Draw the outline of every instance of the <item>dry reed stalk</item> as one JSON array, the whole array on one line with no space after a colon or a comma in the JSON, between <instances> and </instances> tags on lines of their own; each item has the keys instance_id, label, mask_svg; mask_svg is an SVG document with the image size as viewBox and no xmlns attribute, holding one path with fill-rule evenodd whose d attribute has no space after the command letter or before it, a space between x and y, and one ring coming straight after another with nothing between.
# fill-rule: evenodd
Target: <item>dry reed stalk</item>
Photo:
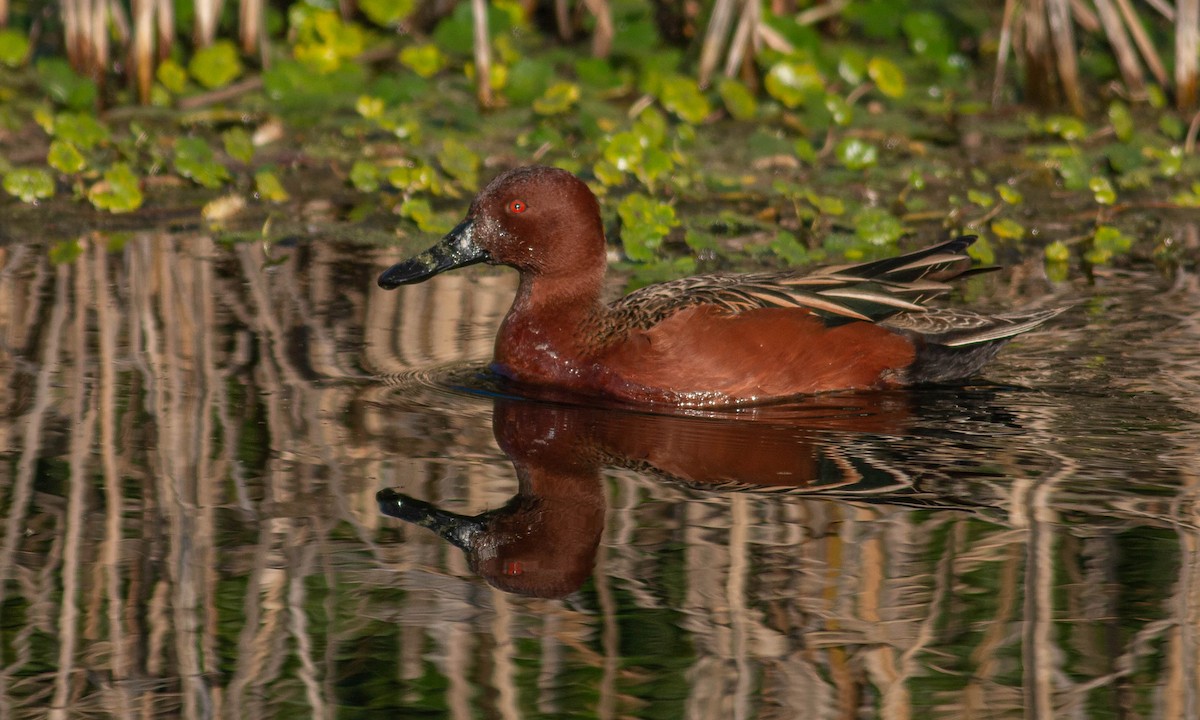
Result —
<instances>
[{"instance_id":1,"label":"dry reed stalk","mask_svg":"<svg viewBox=\"0 0 1200 720\"><path fill-rule=\"evenodd\" d=\"M80 67L82 51L81 9L79 5L86 0L62 0L61 8L65 48L68 60L72 67L78 71Z\"/></svg>"},{"instance_id":2,"label":"dry reed stalk","mask_svg":"<svg viewBox=\"0 0 1200 720\"><path fill-rule=\"evenodd\" d=\"M1110 0L1094 0L1103 27L1116 59L1124 81L1130 93L1139 98L1145 95L1144 75L1136 53L1119 13Z\"/></svg>"},{"instance_id":3,"label":"dry reed stalk","mask_svg":"<svg viewBox=\"0 0 1200 720\"><path fill-rule=\"evenodd\" d=\"M223 3L223 0L194 0L195 23L194 28L194 42L197 48L202 48L211 45L214 41Z\"/></svg>"},{"instance_id":4,"label":"dry reed stalk","mask_svg":"<svg viewBox=\"0 0 1200 720\"><path fill-rule=\"evenodd\" d=\"M1037 105L1048 106L1053 105L1057 95L1053 81L1055 62L1053 56L1053 46L1047 16L1046 0L1029 0L1022 14L1020 23L1023 35L1023 42L1017 45L1024 62L1025 88L1031 100Z\"/></svg>"},{"instance_id":5,"label":"dry reed stalk","mask_svg":"<svg viewBox=\"0 0 1200 720\"><path fill-rule=\"evenodd\" d=\"M571 21L569 0L554 0L556 29L561 40L566 41L572 37L572 25Z\"/></svg>"},{"instance_id":6,"label":"dry reed stalk","mask_svg":"<svg viewBox=\"0 0 1200 720\"><path fill-rule=\"evenodd\" d=\"M1175 67L1176 105L1180 111L1190 111L1196 107L1198 99L1198 76L1200 72L1200 0L1178 0L1176 22L1176 63Z\"/></svg>"},{"instance_id":7,"label":"dry reed stalk","mask_svg":"<svg viewBox=\"0 0 1200 720\"><path fill-rule=\"evenodd\" d=\"M761 23L761 3L757 0L745 0L740 20L731 43L724 70L724 74L728 77L734 77L743 63L752 59L755 54L755 41L757 37L755 30Z\"/></svg>"},{"instance_id":8,"label":"dry reed stalk","mask_svg":"<svg viewBox=\"0 0 1200 720\"><path fill-rule=\"evenodd\" d=\"M1076 55L1077 50L1071 20L1071 10L1069 0L1049 0L1047 5L1050 29L1055 49L1059 79L1069 106L1075 114L1082 115L1084 111Z\"/></svg>"},{"instance_id":9,"label":"dry reed stalk","mask_svg":"<svg viewBox=\"0 0 1200 720\"><path fill-rule=\"evenodd\" d=\"M593 57L605 58L609 55L615 34L615 30L609 0L584 0L585 4L596 20L596 24L593 34L592 51Z\"/></svg>"},{"instance_id":10,"label":"dry reed stalk","mask_svg":"<svg viewBox=\"0 0 1200 720\"><path fill-rule=\"evenodd\" d=\"M1017 0L1006 0L998 44L996 66L992 90L992 104L994 108L999 106L1010 51L1013 45L1015 10Z\"/></svg>"},{"instance_id":11,"label":"dry reed stalk","mask_svg":"<svg viewBox=\"0 0 1200 720\"><path fill-rule=\"evenodd\" d=\"M107 22L109 18L108 3L103 0L93 0L90 30L90 46L89 61L90 65L87 69L87 74L91 76L101 90L99 97L103 97L103 92L109 60L109 35L107 31Z\"/></svg>"},{"instance_id":12,"label":"dry reed stalk","mask_svg":"<svg viewBox=\"0 0 1200 720\"><path fill-rule=\"evenodd\" d=\"M154 13L158 0L133 0L132 8L134 25L133 42L130 52L130 64L133 70L135 84L140 102L144 104L149 102L153 82L155 65L154 50Z\"/></svg>"},{"instance_id":13,"label":"dry reed stalk","mask_svg":"<svg viewBox=\"0 0 1200 720\"><path fill-rule=\"evenodd\" d=\"M172 0L151 0L157 3L157 41L156 46L158 63L169 58L174 39L174 9Z\"/></svg>"},{"instance_id":14,"label":"dry reed stalk","mask_svg":"<svg viewBox=\"0 0 1200 720\"><path fill-rule=\"evenodd\" d=\"M698 80L702 88L709 86L712 75L720 59L732 21L734 3L738 0L716 0L707 28L701 51Z\"/></svg>"},{"instance_id":15,"label":"dry reed stalk","mask_svg":"<svg viewBox=\"0 0 1200 720\"><path fill-rule=\"evenodd\" d=\"M263 15L264 9L262 0L241 0L239 7L239 36L241 47L244 53L251 55L258 52L263 43ZM262 56L265 60L265 47Z\"/></svg>"},{"instance_id":16,"label":"dry reed stalk","mask_svg":"<svg viewBox=\"0 0 1200 720\"><path fill-rule=\"evenodd\" d=\"M1100 32L1102 28L1101 22L1097 16L1085 2L1085 0L1070 0L1070 7L1071 15L1074 19L1086 33L1092 34Z\"/></svg>"},{"instance_id":17,"label":"dry reed stalk","mask_svg":"<svg viewBox=\"0 0 1200 720\"><path fill-rule=\"evenodd\" d=\"M491 58L487 8L485 0L471 0L471 4L474 23L474 54L476 69L476 89L477 99L482 107L492 107L493 101L491 82Z\"/></svg>"},{"instance_id":18,"label":"dry reed stalk","mask_svg":"<svg viewBox=\"0 0 1200 720\"><path fill-rule=\"evenodd\" d=\"M1130 32L1147 67L1160 86L1168 87L1168 77L1157 50L1147 34L1138 15L1128 0L1115 0L1125 22L1125 26Z\"/></svg>"}]
</instances>

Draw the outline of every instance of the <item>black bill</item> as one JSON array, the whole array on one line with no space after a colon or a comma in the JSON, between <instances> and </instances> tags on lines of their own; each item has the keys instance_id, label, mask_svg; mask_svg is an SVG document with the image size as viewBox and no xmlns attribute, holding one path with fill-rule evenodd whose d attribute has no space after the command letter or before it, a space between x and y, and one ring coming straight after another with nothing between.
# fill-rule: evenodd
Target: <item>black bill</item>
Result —
<instances>
[{"instance_id":1,"label":"black bill","mask_svg":"<svg viewBox=\"0 0 1200 720\"><path fill-rule=\"evenodd\" d=\"M448 233L441 241L424 252L408 260L395 264L379 276L378 285L385 289L393 289L401 285L418 283L444 271L485 261L489 259L486 252L473 242L473 225L471 220L465 220Z\"/></svg>"}]
</instances>

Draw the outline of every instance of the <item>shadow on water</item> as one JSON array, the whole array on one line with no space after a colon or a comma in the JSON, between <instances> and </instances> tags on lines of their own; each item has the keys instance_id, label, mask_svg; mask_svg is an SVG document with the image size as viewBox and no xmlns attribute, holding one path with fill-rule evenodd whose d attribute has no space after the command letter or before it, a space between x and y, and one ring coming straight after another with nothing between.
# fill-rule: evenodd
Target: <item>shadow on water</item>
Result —
<instances>
[{"instance_id":1,"label":"shadow on water","mask_svg":"<svg viewBox=\"0 0 1200 720\"><path fill-rule=\"evenodd\" d=\"M209 236L135 231L117 248L105 237L84 238L78 258L56 265L39 243L0 247L0 477L0 717L326 717L355 715L657 717L1195 717L1200 706L1200 473L1200 285L1195 277L1116 272L1090 283L1050 285L1032 264L973 281L966 292L999 306L1079 303L1052 328L1013 343L976 385L898 393L834 395L754 411L665 415L501 397L480 375L515 283L510 273L465 271L393 293L375 292L373 278L396 254L324 242L287 249L218 244ZM384 516L380 508L447 535L464 553L427 530Z\"/></svg>"}]
</instances>

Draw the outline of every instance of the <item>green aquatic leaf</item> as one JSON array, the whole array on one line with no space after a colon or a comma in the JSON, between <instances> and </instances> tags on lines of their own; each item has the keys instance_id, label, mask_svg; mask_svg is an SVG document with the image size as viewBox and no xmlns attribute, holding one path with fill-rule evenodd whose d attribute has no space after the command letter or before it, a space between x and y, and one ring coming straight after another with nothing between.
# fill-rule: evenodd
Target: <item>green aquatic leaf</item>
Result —
<instances>
[{"instance_id":1,"label":"green aquatic leaf","mask_svg":"<svg viewBox=\"0 0 1200 720\"><path fill-rule=\"evenodd\" d=\"M1018 240L1022 239L1026 233L1026 228L1014 220L1007 218L1002 218L991 223L990 229L997 237L1005 239Z\"/></svg>"},{"instance_id":2,"label":"green aquatic leaf","mask_svg":"<svg viewBox=\"0 0 1200 720\"><path fill-rule=\"evenodd\" d=\"M616 93L628 88L631 79L627 72L618 71L608 60L601 58L586 57L574 60L574 67L575 75L581 83L604 94Z\"/></svg>"},{"instance_id":3,"label":"green aquatic leaf","mask_svg":"<svg viewBox=\"0 0 1200 720\"><path fill-rule=\"evenodd\" d=\"M132 212L142 205L143 199L139 179L127 163L119 163L114 165L105 172L102 180L91 187L88 192L88 198L96 208L116 213Z\"/></svg>"},{"instance_id":4,"label":"green aquatic leaf","mask_svg":"<svg viewBox=\"0 0 1200 720\"><path fill-rule=\"evenodd\" d=\"M817 209L822 215L840 216L844 214L846 210L844 201L840 198L835 196L822 196L810 190L805 191L805 199Z\"/></svg>"},{"instance_id":5,"label":"green aquatic leaf","mask_svg":"<svg viewBox=\"0 0 1200 720\"><path fill-rule=\"evenodd\" d=\"M67 265L76 261L83 253L83 248L78 239L62 240L56 243L49 248L48 258L52 265Z\"/></svg>"},{"instance_id":6,"label":"green aquatic leaf","mask_svg":"<svg viewBox=\"0 0 1200 720\"><path fill-rule=\"evenodd\" d=\"M54 140L50 146L47 158L48 164L55 169L66 174L76 174L85 168L85 158L72 143L61 140Z\"/></svg>"},{"instance_id":7,"label":"green aquatic leaf","mask_svg":"<svg viewBox=\"0 0 1200 720\"><path fill-rule=\"evenodd\" d=\"M1116 254L1127 254L1132 246L1133 238L1113 226L1101 225L1095 231L1092 242L1092 246L1084 255L1085 260L1092 264L1107 264Z\"/></svg>"},{"instance_id":8,"label":"green aquatic leaf","mask_svg":"<svg viewBox=\"0 0 1200 720\"><path fill-rule=\"evenodd\" d=\"M944 63L953 50L953 42L942 16L933 12L924 11L905 13L901 21L901 26L908 40L910 48L914 55L940 63Z\"/></svg>"},{"instance_id":9,"label":"green aquatic leaf","mask_svg":"<svg viewBox=\"0 0 1200 720\"><path fill-rule=\"evenodd\" d=\"M623 198L618 205L618 214L621 220L621 240L626 254L631 260L646 262L654 259L662 241L674 226L679 224L673 206L653 199L645 195L634 193Z\"/></svg>"},{"instance_id":10,"label":"green aquatic leaf","mask_svg":"<svg viewBox=\"0 0 1200 720\"><path fill-rule=\"evenodd\" d=\"M29 41L24 33L13 28L0 29L0 63L12 68L16 68L24 62L29 50Z\"/></svg>"},{"instance_id":11,"label":"green aquatic leaf","mask_svg":"<svg viewBox=\"0 0 1200 720\"><path fill-rule=\"evenodd\" d=\"M76 110L88 110L94 107L99 90L93 80L83 78L76 74L65 59L55 58L44 58L37 61L36 66L39 83L48 97L54 102Z\"/></svg>"},{"instance_id":12,"label":"green aquatic leaf","mask_svg":"<svg viewBox=\"0 0 1200 720\"><path fill-rule=\"evenodd\" d=\"M171 93L180 94L186 89L188 80L187 70L175 60L169 58L159 64L155 72L157 80Z\"/></svg>"},{"instance_id":13,"label":"green aquatic leaf","mask_svg":"<svg viewBox=\"0 0 1200 720\"><path fill-rule=\"evenodd\" d=\"M1067 245L1061 241L1056 240L1045 247L1044 254L1047 261L1053 263L1066 263L1069 259L1070 255L1070 251Z\"/></svg>"},{"instance_id":14,"label":"green aquatic leaf","mask_svg":"<svg viewBox=\"0 0 1200 720\"><path fill-rule=\"evenodd\" d=\"M217 188L230 179L229 171L214 158L213 151L203 139L191 137L178 139L175 144L174 167L181 176L190 179L207 188Z\"/></svg>"},{"instance_id":15,"label":"green aquatic leaf","mask_svg":"<svg viewBox=\"0 0 1200 720\"><path fill-rule=\"evenodd\" d=\"M437 46L431 43L425 43L416 45L411 45L402 49L399 55L400 62L419 76L425 78L431 78L443 69L448 64L448 58Z\"/></svg>"},{"instance_id":16,"label":"green aquatic leaf","mask_svg":"<svg viewBox=\"0 0 1200 720\"><path fill-rule=\"evenodd\" d=\"M843 127L848 125L853 121L854 113L852 106L844 99L838 95L830 93L825 96L824 104L835 124Z\"/></svg>"},{"instance_id":17,"label":"green aquatic leaf","mask_svg":"<svg viewBox=\"0 0 1200 720\"><path fill-rule=\"evenodd\" d=\"M245 164L249 164L253 158L255 150L251 136L244 128L234 127L222 134L223 147L229 156Z\"/></svg>"},{"instance_id":18,"label":"green aquatic leaf","mask_svg":"<svg viewBox=\"0 0 1200 720\"><path fill-rule=\"evenodd\" d=\"M610 187L619 185L623 183L625 179L625 174L608 160L602 159L593 164L593 173L598 180L605 186Z\"/></svg>"},{"instance_id":19,"label":"green aquatic leaf","mask_svg":"<svg viewBox=\"0 0 1200 720\"><path fill-rule=\"evenodd\" d=\"M26 203L35 203L39 200L53 197L55 190L54 178L45 170L41 168L15 168L4 174L3 187L5 191Z\"/></svg>"},{"instance_id":20,"label":"green aquatic leaf","mask_svg":"<svg viewBox=\"0 0 1200 720\"><path fill-rule=\"evenodd\" d=\"M785 60L772 66L768 72L764 83L768 93L789 108L795 108L808 101L809 97L815 95L824 95L825 81L815 64L808 62L800 62Z\"/></svg>"},{"instance_id":21,"label":"green aquatic leaf","mask_svg":"<svg viewBox=\"0 0 1200 720\"><path fill-rule=\"evenodd\" d=\"M1087 134L1087 128L1082 121L1075 117L1062 115L1057 115L1049 117L1045 122L1044 127L1047 132L1057 135L1063 139L1069 141L1077 140L1083 137Z\"/></svg>"},{"instance_id":22,"label":"green aquatic leaf","mask_svg":"<svg viewBox=\"0 0 1200 720\"><path fill-rule=\"evenodd\" d=\"M815 165L818 160L818 155L816 150L810 141L804 138L800 138L795 141L793 145L793 151L798 159L810 165Z\"/></svg>"},{"instance_id":23,"label":"green aquatic leaf","mask_svg":"<svg viewBox=\"0 0 1200 720\"><path fill-rule=\"evenodd\" d=\"M383 99L368 95L360 95L355 104L355 109L358 114L365 119L372 120L377 120L382 117L385 109L385 104Z\"/></svg>"},{"instance_id":24,"label":"green aquatic leaf","mask_svg":"<svg viewBox=\"0 0 1200 720\"><path fill-rule=\"evenodd\" d=\"M770 250L778 257L790 265L801 265L810 261L809 251L804 245L800 243L794 235L787 231L779 230L769 245Z\"/></svg>"},{"instance_id":25,"label":"green aquatic leaf","mask_svg":"<svg viewBox=\"0 0 1200 720\"><path fill-rule=\"evenodd\" d=\"M555 115L565 113L580 99L580 87L574 83L558 82L548 87L544 94L533 102L533 110L537 113L543 115Z\"/></svg>"},{"instance_id":26,"label":"green aquatic leaf","mask_svg":"<svg viewBox=\"0 0 1200 720\"><path fill-rule=\"evenodd\" d=\"M423 163L419 163L411 166L399 166L391 168L387 174L387 180L392 186L409 193L429 191L437 184L437 177L433 168Z\"/></svg>"},{"instance_id":27,"label":"green aquatic leaf","mask_svg":"<svg viewBox=\"0 0 1200 720\"><path fill-rule=\"evenodd\" d=\"M625 131L612 136L605 144L603 150L604 159L620 172L634 172L640 164L645 153L645 149L648 144L643 136L631 131Z\"/></svg>"},{"instance_id":28,"label":"green aquatic leaf","mask_svg":"<svg viewBox=\"0 0 1200 720\"><path fill-rule=\"evenodd\" d=\"M412 13L416 6L415 0L358 0L357 7L369 20L377 25L388 27L393 26L405 19Z\"/></svg>"},{"instance_id":29,"label":"green aquatic leaf","mask_svg":"<svg viewBox=\"0 0 1200 720\"><path fill-rule=\"evenodd\" d=\"M1127 253L1133 246L1133 239L1128 235L1121 232L1121 230L1111 226L1101 226L1096 229L1096 234L1092 240L1092 245L1113 252Z\"/></svg>"},{"instance_id":30,"label":"green aquatic leaf","mask_svg":"<svg viewBox=\"0 0 1200 720\"><path fill-rule=\"evenodd\" d=\"M255 173L255 181L256 193L260 198L273 203L280 203L288 201L291 197L278 178L271 170L261 169Z\"/></svg>"},{"instance_id":31,"label":"green aquatic leaf","mask_svg":"<svg viewBox=\"0 0 1200 720\"><path fill-rule=\"evenodd\" d=\"M1118 100L1110 103L1107 113L1109 121L1117 138L1123 142L1128 142L1132 137L1135 127L1133 118L1127 105Z\"/></svg>"},{"instance_id":32,"label":"green aquatic leaf","mask_svg":"<svg viewBox=\"0 0 1200 720\"><path fill-rule=\"evenodd\" d=\"M465 189L473 191L477 188L480 159L478 155L464 144L454 139L449 138L444 141L441 149L438 154L438 161L445 173L456 180Z\"/></svg>"},{"instance_id":33,"label":"green aquatic leaf","mask_svg":"<svg viewBox=\"0 0 1200 720\"><path fill-rule=\"evenodd\" d=\"M205 88L214 89L227 85L242 74L243 69L236 45L227 40L220 40L209 46L196 51L189 62L188 69L191 76Z\"/></svg>"},{"instance_id":34,"label":"green aquatic leaf","mask_svg":"<svg viewBox=\"0 0 1200 720\"><path fill-rule=\"evenodd\" d=\"M989 208L994 204L995 200L993 196L988 193L974 189L969 189L967 193L968 201L982 208Z\"/></svg>"},{"instance_id":35,"label":"green aquatic leaf","mask_svg":"<svg viewBox=\"0 0 1200 720\"><path fill-rule=\"evenodd\" d=\"M669 75L662 79L659 89L659 98L664 108L686 122L695 125L701 123L711 112L711 106L708 99L700 90L695 80L681 75Z\"/></svg>"},{"instance_id":36,"label":"green aquatic leaf","mask_svg":"<svg viewBox=\"0 0 1200 720\"><path fill-rule=\"evenodd\" d=\"M1023 202L1023 195L1015 188L1009 185L1003 184L996 184L995 189L1000 197L1006 204L1017 206Z\"/></svg>"},{"instance_id":37,"label":"green aquatic leaf","mask_svg":"<svg viewBox=\"0 0 1200 720\"><path fill-rule=\"evenodd\" d=\"M745 85L731 78L724 78L717 85L718 92L726 109L734 119L745 121L754 119L758 110L758 104L753 94Z\"/></svg>"},{"instance_id":38,"label":"green aquatic leaf","mask_svg":"<svg viewBox=\"0 0 1200 720\"><path fill-rule=\"evenodd\" d=\"M1089 189L1093 194L1096 202L1103 205L1110 205L1114 203L1116 199L1116 193L1111 183L1106 177L1094 176L1089 179L1088 184Z\"/></svg>"},{"instance_id":39,"label":"green aquatic leaf","mask_svg":"<svg viewBox=\"0 0 1200 720\"><path fill-rule=\"evenodd\" d=\"M835 153L842 165L851 170L861 170L875 165L878 158L878 151L875 145L857 138L846 138L836 146Z\"/></svg>"},{"instance_id":40,"label":"green aquatic leaf","mask_svg":"<svg viewBox=\"0 0 1200 720\"><path fill-rule=\"evenodd\" d=\"M856 86L863 82L867 74L867 55L857 48L848 47L841 50L838 55L838 64L837 71L839 76L849 85Z\"/></svg>"},{"instance_id":41,"label":"green aquatic leaf","mask_svg":"<svg viewBox=\"0 0 1200 720\"><path fill-rule=\"evenodd\" d=\"M84 113L60 113L54 117L52 134L58 139L71 143L81 150L89 150L102 143L108 142L110 135L108 128L95 119L92 115Z\"/></svg>"},{"instance_id":42,"label":"green aquatic leaf","mask_svg":"<svg viewBox=\"0 0 1200 720\"><path fill-rule=\"evenodd\" d=\"M906 92L906 82L904 74L894 62L885 58L877 56L869 60L867 68L868 75L882 94L892 98L901 98Z\"/></svg>"},{"instance_id":43,"label":"green aquatic leaf","mask_svg":"<svg viewBox=\"0 0 1200 720\"><path fill-rule=\"evenodd\" d=\"M854 216L854 225L855 235L860 239L871 245L878 246L886 246L895 244L905 234L906 230L900 220L889 212L880 208L867 207L862 209Z\"/></svg>"},{"instance_id":44,"label":"green aquatic leaf","mask_svg":"<svg viewBox=\"0 0 1200 720\"><path fill-rule=\"evenodd\" d=\"M507 82L504 88L504 95L511 103L521 106L529 105L544 94L554 79L554 68L549 62L527 58L521 58L510 67Z\"/></svg>"},{"instance_id":45,"label":"green aquatic leaf","mask_svg":"<svg viewBox=\"0 0 1200 720\"><path fill-rule=\"evenodd\" d=\"M967 250L969 256L984 266L992 266L995 262L995 251L988 237L982 236L969 246Z\"/></svg>"},{"instance_id":46,"label":"green aquatic leaf","mask_svg":"<svg viewBox=\"0 0 1200 720\"><path fill-rule=\"evenodd\" d=\"M374 193L379 189L381 174L379 168L370 162L363 160L356 160L352 167L349 176L352 185L361 192L368 193Z\"/></svg>"}]
</instances>

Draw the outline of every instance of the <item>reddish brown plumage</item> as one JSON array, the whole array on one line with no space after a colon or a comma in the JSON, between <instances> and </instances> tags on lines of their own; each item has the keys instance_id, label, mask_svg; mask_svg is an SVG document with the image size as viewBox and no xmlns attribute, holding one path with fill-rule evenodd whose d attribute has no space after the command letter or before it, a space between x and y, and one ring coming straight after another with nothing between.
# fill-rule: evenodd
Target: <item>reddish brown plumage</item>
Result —
<instances>
[{"instance_id":1,"label":"reddish brown plumage","mask_svg":"<svg viewBox=\"0 0 1200 720\"><path fill-rule=\"evenodd\" d=\"M987 317L964 311L941 311L925 323L922 302L948 289L944 282L970 272L970 259L963 253L973 238L960 238L897 258L817 271L809 275L770 273L740 276L699 276L646 288L607 306L601 299L607 257L597 201L585 184L567 171L533 166L501 174L476 198L465 221L436 246L416 258L393 266L380 277L381 287L418 282L438 272L479 261L512 266L520 272L519 290L496 338L494 370L515 382L642 403L706 406L757 402L826 391L896 386L916 382L951 380L973 374L1005 341L1044 322L1059 311Z\"/></svg>"}]
</instances>

